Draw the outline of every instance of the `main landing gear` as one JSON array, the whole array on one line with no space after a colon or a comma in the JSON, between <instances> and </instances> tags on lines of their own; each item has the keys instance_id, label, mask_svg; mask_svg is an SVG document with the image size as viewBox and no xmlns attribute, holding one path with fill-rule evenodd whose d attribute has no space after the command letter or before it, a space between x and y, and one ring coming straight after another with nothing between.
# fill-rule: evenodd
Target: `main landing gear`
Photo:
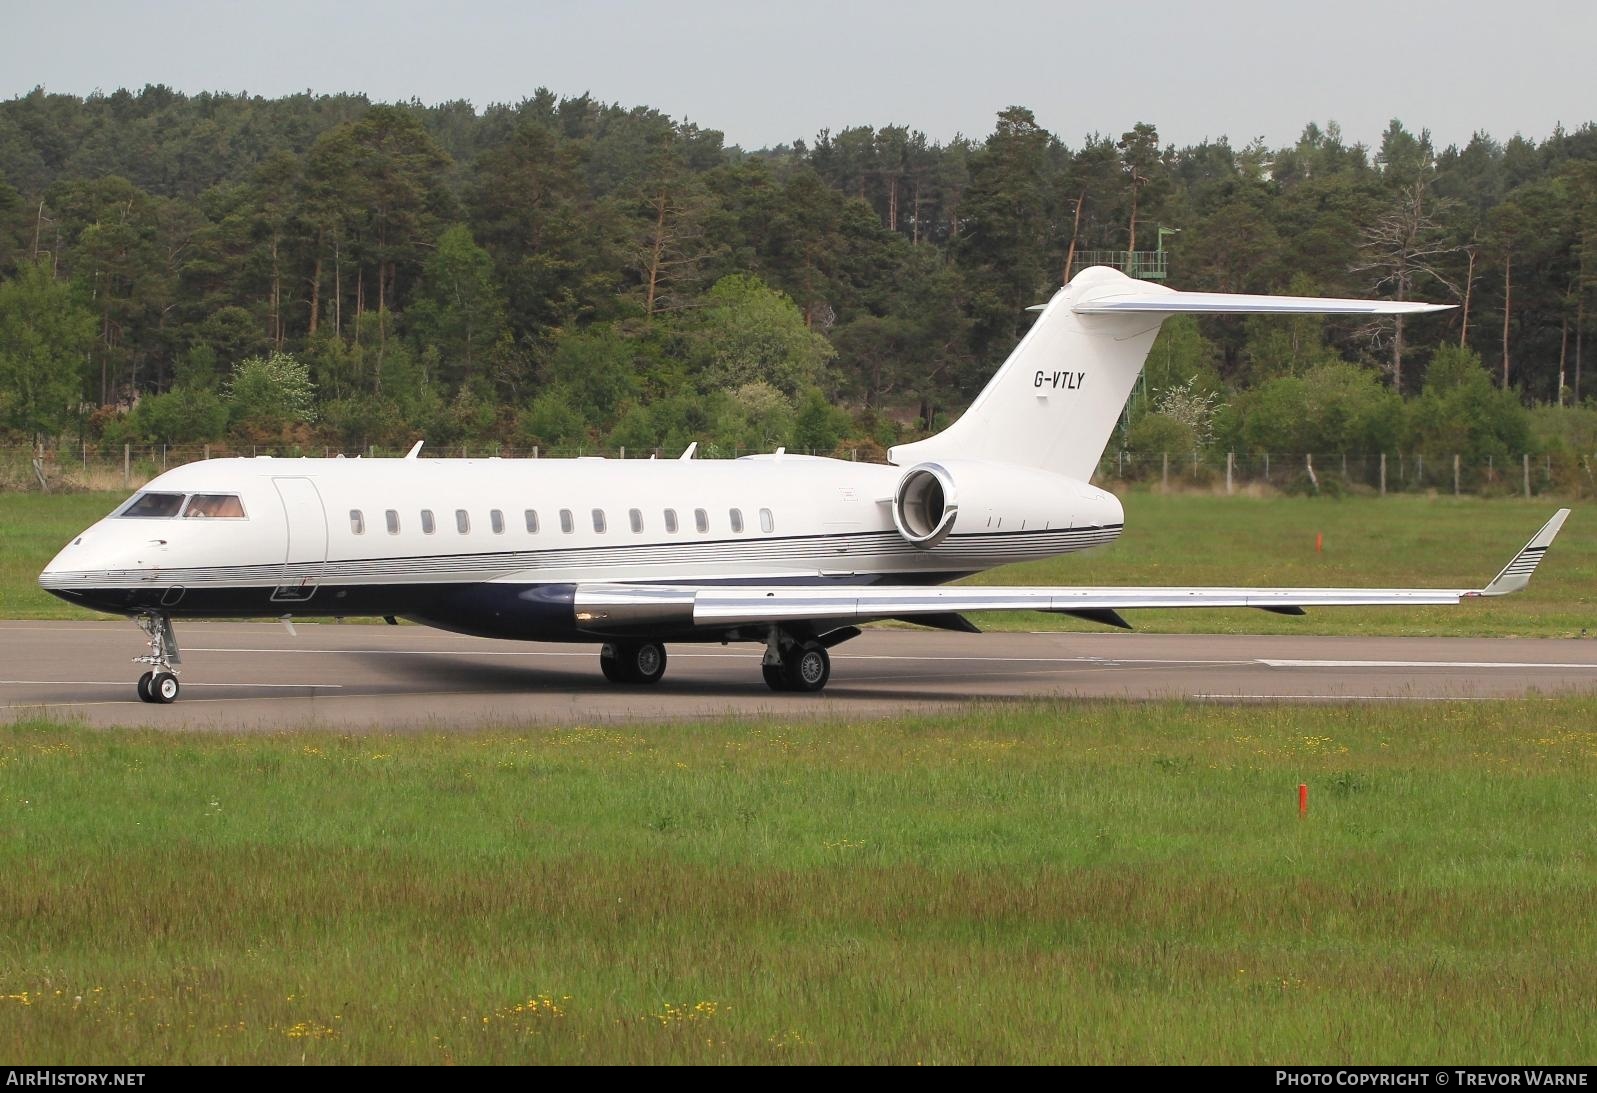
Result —
<instances>
[{"instance_id":1,"label":"main landing gear","mask_svg":"<svg viewBox=\"0 0 1597 1093\"><path fill-rule=\"evenodd\" d=\"M652 641L614 641L603 645L600 662L605 678L616 683L651 684L658 682L665 672L667 656L664 644Z\"/></svg>"},{"instance_id":2,"label":"main landing gear","mask_svg":"<svg viewBox=\"0 0 1597 1093\"><path fill-rule=\"evenodd\" d=\"M133 658L134 663L152 665L152 670L144 673L138 680L137 690L140 700L149 703L170 704L178 697L180 690L175 665L181 662L180 652L169 616L164 613L150 611L139 614L135 620L149 638L150 653Z\"/></svg>"},{"instance_id":3,"label":"main landing gear","mask_svg":"<svg viewBox=\"0 0 1597 1093\"><path fill-rule=\"evenodd\" d=\"M842 627L817 636L813 631L798 633L774 626L765 630L765 649L761 668L764 681L775 692L817 693L824 689L829 681L831 669L829 648L860 635L856 627ZM667 657L664 645L656 640L612 640L602 647L600 663L604 675L610 682L629 684L652 684L658 682L665 672ZM759 633L731 631L726 637L731 640L748 641Z\"/></svg>"},{"instance_id":4,"label":"main landing gear","mask_svg":"<svg viewBox=\"0 0 1597 1093\"><path fill-rule=\"evenodd\" d=\"M762 663L762 675L770 690L781 692L820 692L826 685L830 676L830 657L826 646L816 640L798 640L776 627L768 633L766 649Z\"/></svg>"}]
</instances>

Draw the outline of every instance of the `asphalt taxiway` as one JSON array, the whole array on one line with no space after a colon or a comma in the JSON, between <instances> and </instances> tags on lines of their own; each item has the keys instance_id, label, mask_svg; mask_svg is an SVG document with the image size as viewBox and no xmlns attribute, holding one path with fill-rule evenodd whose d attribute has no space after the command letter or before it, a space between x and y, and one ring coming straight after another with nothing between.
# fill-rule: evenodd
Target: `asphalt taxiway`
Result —
<instances>
[{"instance_id":1,"label":"asphalt taxiway","mask_svg":"<svg viewBox=\"0 0 1597 1093\"><path fill-rule=\"evenodd\" d=\"M653 687L611 685L599 673L597 648L477 639L407 625L299 624L294 635L275 622L180 622L182 696L170 707L140 703L134 689L143 637L128 621L0 621L6 656L0 680L0 713L11 719L42 714L97 725L142 725L227 731L305 727L462 729L534 723L589 723L741 716L869 718L1027 697L1173 698L1218 701L1429 701L1597 691L1597 640L1201 636L1124 633L994 633L975 635L890 629L872 630L833 651L832 681L821 695L772 693L761 682L759 646L672 645L666 678Z\"/></svg>"}]
</instances>

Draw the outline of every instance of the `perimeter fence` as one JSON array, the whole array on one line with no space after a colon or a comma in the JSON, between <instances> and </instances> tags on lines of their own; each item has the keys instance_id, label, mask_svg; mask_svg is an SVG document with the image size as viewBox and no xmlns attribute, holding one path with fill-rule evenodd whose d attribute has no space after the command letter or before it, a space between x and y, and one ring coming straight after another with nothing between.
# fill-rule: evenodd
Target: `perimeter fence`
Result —
<instances>
[{"instance_id":1,"label":"perimeter fence","mask_svg":"<svg viewBox=\"0 0 1597 1093\"><path fill-rule=\"evenodd\" d=\"M1337 496L1346 493L1429 493L1487 496L1533 496L1545 494L1577 498L1597 495L1597 453L1561 453L1477 459L1454 453L1237 453L1212 451L1141 453L1120 450L1105 453L1093 481L1174 490L1225 493L1269 491ZM233 457L310 458L395 458L407 454L408 449L375 445L360 447L319 446L133 445L60 444L42 447L0 446L0 490L132 490L166 470L199 460ZM538 459L542 458L673 459L682 456L681 448L517 447L466 444L446 448L423 446L420 458ZM817 455L868 462L882 459L883 449L873 446L822 451L787 450L794 455ZM734 458L771 452L713 446L698 447L695 458Z\"/></svg>"}]
</instances>

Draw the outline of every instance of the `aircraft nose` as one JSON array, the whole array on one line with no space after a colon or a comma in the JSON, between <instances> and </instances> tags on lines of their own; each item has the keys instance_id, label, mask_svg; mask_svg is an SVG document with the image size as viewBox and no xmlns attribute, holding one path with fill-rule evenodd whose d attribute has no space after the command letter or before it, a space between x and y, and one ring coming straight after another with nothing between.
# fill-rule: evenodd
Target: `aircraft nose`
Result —
<instances>
[{"instance_id":1,"label":"aircraft nose","mask_svg":"<svg viewBox=\"0 0 1597 1093\"><path fill-rule=\"evenodd\" d=\"M58 552L44 568L39 575L40 584L44 584L46 580L57 576L71 568L74 558L80 555L84 537L80 534Z\"/></svg>"},{"instance_id":2,"label":"aircraft nose","mask_svg":"<svg viewBox=\"0 0 1597 1093\"><path fill-rule=\"evenodd\" d=\"M38 579L40 586L53 591L71 582L74 575L81 576L88 572L107 568L111 559L104 557L103 543L96 541L104 538L95 534L96 529L92 527L80 533L58 551L40 573Z\"/></svg>"}]
</instances>

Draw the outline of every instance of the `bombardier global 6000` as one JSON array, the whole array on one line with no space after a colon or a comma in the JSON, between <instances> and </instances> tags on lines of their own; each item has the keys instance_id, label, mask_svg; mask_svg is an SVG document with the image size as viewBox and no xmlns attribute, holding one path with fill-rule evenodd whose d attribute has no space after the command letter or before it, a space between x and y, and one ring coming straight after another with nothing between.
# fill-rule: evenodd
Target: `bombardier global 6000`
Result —
<instances>
[{"instance_id":1,"label":"bombardier global 6000","mask_svg":"<svg viewBox=\"0 0 1597 1093\"><path fill-rule=\"evenodd\" d=\"M598 644L603 674L616 683L649 684L663 677L670 642L763 643L762 676L775 690L819 692L830 678L830 649L860 633L860 624L889 618L970 631L965 611L1039 610L1123 626L1120 610L1143 607L1249 607L1297 615L1316 606L1448 604L1522 589L1568 513L1561 509L1495 579L1479 589L1202 587L973 587L949 583L988 568L1104 545L1123 530L1120 500L1089 483L1164 318L1178 314L1408 315L1441 309L1421 303L1179 292L1092 266L1059 290L969 409L944 432L892 448L887 466L777 453L732 460L677 460L437 459L383 459L222 459L191 463L162 474L63 549L38 578L42 587L71 603L135 618L149 636L137 693L145 702L172 702L179 690L174 618L385 615L483 637Z\"/></svg>"}]
</instances>

